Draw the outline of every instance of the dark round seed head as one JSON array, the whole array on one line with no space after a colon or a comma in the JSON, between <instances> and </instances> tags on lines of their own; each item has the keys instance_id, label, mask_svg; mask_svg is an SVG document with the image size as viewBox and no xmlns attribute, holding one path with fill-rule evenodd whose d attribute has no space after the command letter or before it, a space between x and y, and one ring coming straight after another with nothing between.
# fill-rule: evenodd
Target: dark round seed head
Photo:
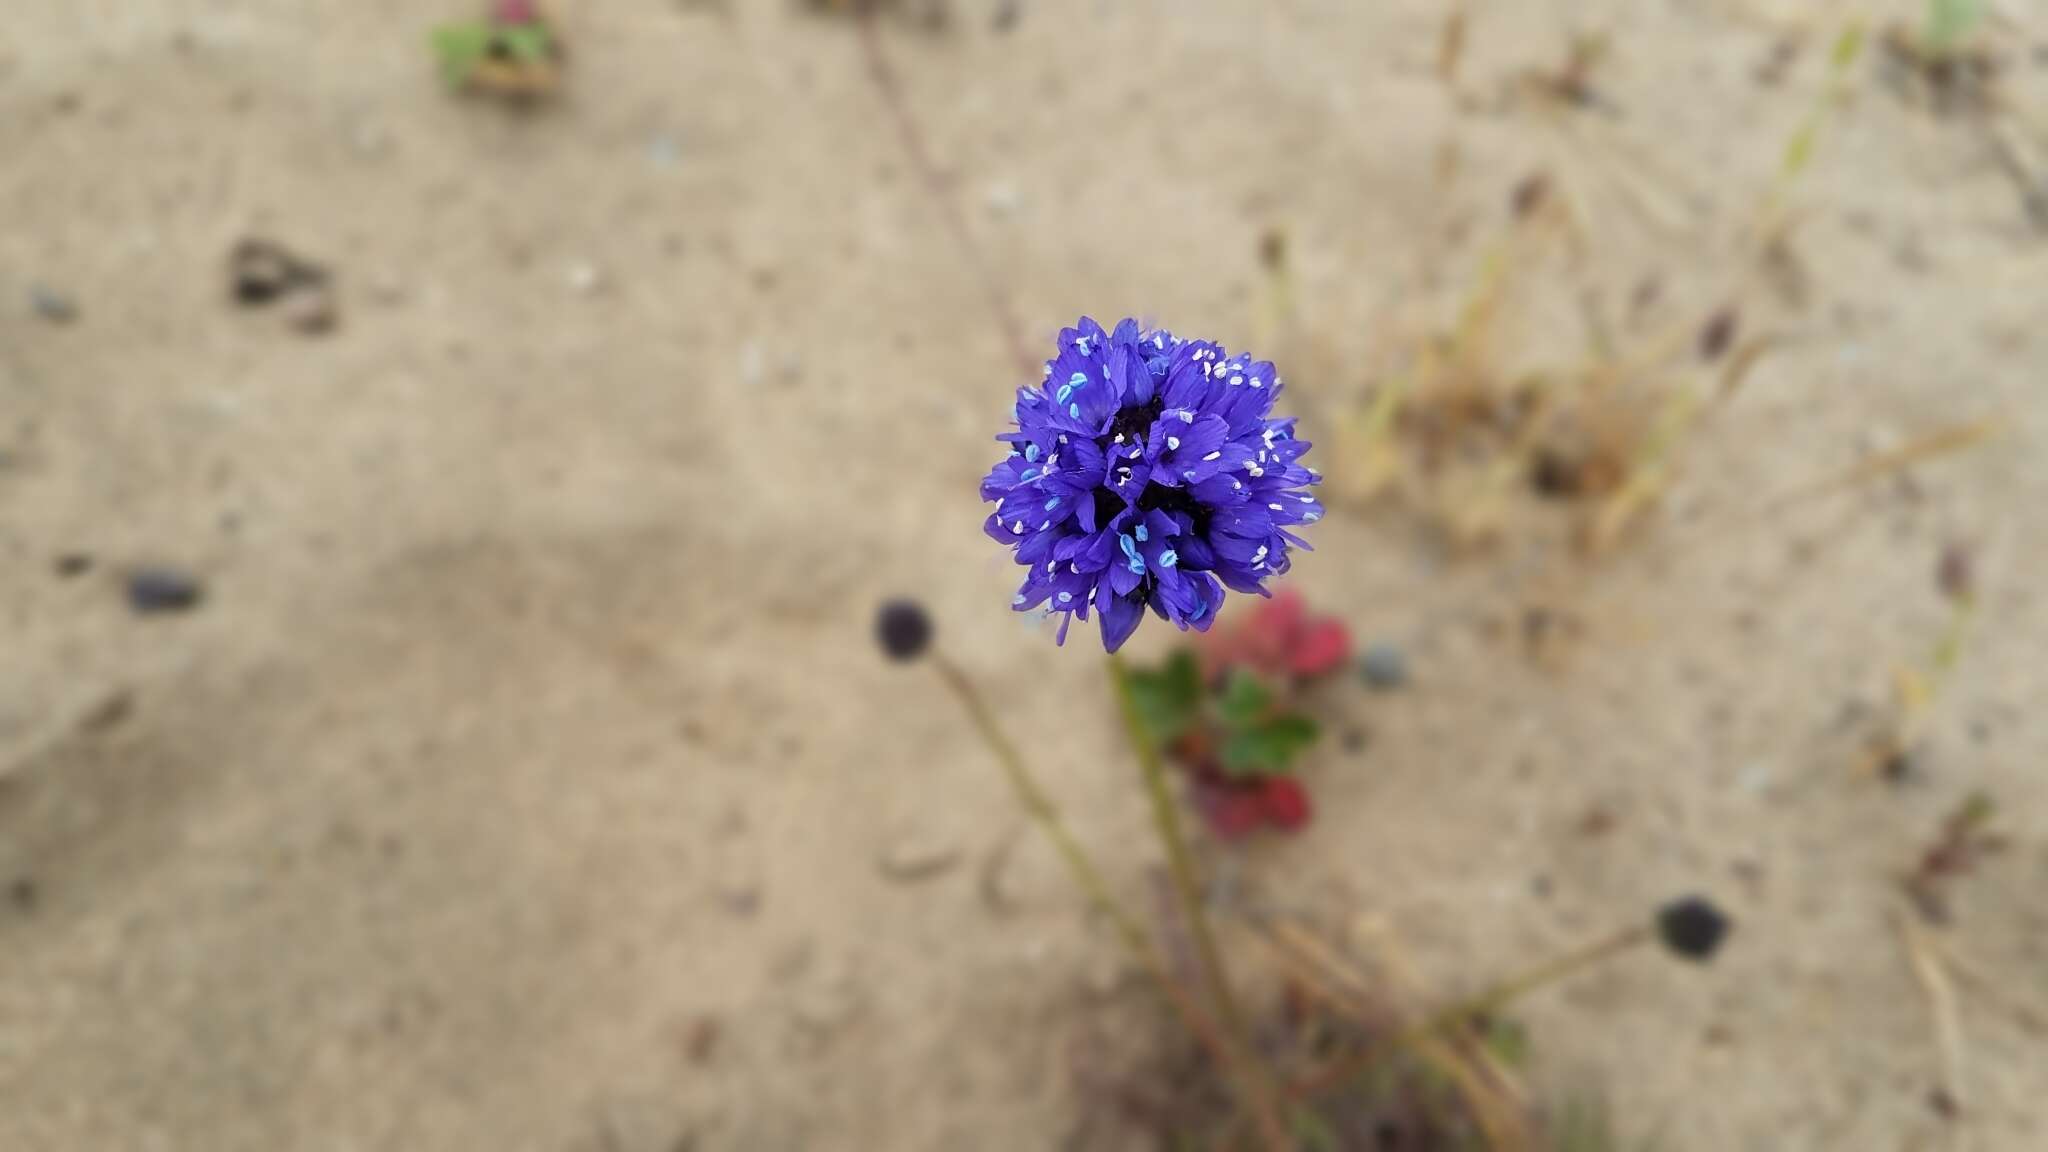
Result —
<instances>
[{"instance_id":1,"label":"dark round seed head","mask_svg":"<svg viewBox=\"0 0 2048 1152\"><path fill-rule=\"evenodd\" d=\"M1675 955L1690 960L1704 962L1710 959L1725 940L1732 926L1728 917L1707 899L1694 896L1673 901L1660 909L1657 918L1658 933L1665 946Z\"/></svg>"},{"instance_id":2,"label":"dark round seed head","mask_svg":"<svg viewBox=\"0 0 2048 1152\"><path fill-rule=\"evenodd\" d=\"M933 626L930 616L920 604L906 600L894 600L883 604L877 615L876 628L877 638L885 653L893 660L905 662L918 658L929 647L933 634Z\"/></svg>"}]
</instances>

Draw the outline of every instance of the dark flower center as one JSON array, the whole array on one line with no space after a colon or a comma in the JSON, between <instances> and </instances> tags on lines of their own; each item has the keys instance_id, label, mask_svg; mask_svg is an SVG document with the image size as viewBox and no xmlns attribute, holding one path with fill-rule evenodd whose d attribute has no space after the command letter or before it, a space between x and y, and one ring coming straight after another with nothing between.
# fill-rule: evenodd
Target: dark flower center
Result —
<instances>
[{"instance_id":1,"label":"dark flower center","mask_svg":"<svg viewBox=\"0 0 2048 1152\"><path fill-rule=\"evenodd\" d=\"M1155 394L1147 404L1126 407L1118 413L1108 432L1096 442L1114 462L1118 457L1117 450L1121 443L1143 445L1165 408L1162 384L1155 385ZM1157 510L1173 513L1185 513L1192 521L1195 534L1206 537L1209 527L1210 511L1196 500L1186 489L1148 483L1135 505L1142 512ZM1097 524L1107 525L1124 510L1125 500L1110 488L1098 488L1094 494Z\"/></svg>"},{"instance_id":2,"label":"dark flower center","mask_svg":"<svg viewBox=\"0 0 2048 1152\"><path fill-rule=\"evenodd\" d=\"M1105 449L1120 436L1140 444L1144 443L1151 428L1163 412L1164 406L1163 396L1155 392L1153 399L1145 405L1127 407L1120 411L1108 434L1108 438L1100 442Z\"/></svg>"}]
</instances>

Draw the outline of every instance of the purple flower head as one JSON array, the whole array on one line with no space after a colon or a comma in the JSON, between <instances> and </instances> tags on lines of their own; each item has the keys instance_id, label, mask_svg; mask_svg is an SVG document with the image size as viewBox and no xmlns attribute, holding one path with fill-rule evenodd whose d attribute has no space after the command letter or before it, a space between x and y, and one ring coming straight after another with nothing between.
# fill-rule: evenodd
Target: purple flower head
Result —
<instances>
[{"instance_id":1,"label":"purple flower head","mask_svg":"<svg viewBox=\"0 0 2048 1152\"><path fill-rule=\"evenodd\" d=\"M1030 570L1013 602L1016 609L1063 613L1060 643L1074 619L1098 613L1105 648L1114 653L1135 630L1147 607L1183 630L1207 631L1228 589L1265 595L1264 579L1287 571L1289 546L1309 547L1288 528L1319 519L1324 509L1302 489L1321 478L1297 461L1311 445L1293 437L1294 420L1267 418L1281 385L1272 364L1123 320L1112 333L1087 317L1062 332L1042 385L1018 391L1014 429L996 438L1012 449L981 483L982 498L999 505L984 529Z\"/></svg>"}]
</instances>

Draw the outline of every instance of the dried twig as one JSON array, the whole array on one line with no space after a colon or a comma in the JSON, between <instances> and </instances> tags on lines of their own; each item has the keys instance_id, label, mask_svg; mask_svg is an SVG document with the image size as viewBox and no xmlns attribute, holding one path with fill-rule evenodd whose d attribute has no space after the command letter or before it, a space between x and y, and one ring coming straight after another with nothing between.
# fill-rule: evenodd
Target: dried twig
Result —
<instances>
[{"instance_id":1,"label":"dried twig","mask_svg":"<svg viewBox=\"0 0 2048 1152\"><path fill-rule=\"evenodd\" d=\"M1038 367L1023 341L1023 331L1007 288L995 273L973 235L962 210L932 158L922 132L908 106L898 78L884 51L871 6L862 6L858 12L860 32L872 80L898 130L917 178L936 206L945 226L953 235L957 249L975 279L998 326L1009 353L1027 376Z\"/></svg>"},{"instance_id":2,"label":"dried twig","mask_svg":"<svg viewBox=\"0 0 2048 1152\"><path fill-rule=\"evenodd\" d=\"M1963 1087L1965 1054L1965 1043L1956 1007L1954 989L1940 956L1929 943L1927 931L1911 911L1894 907L1893 920L1905 947L1910 965L1927 999L1934 1024L1941 1065L1941 1079L1938 1099L1944 1101L1944 1110L1960 1111L1964 1101Z\"/></svg>"}]
</instances>

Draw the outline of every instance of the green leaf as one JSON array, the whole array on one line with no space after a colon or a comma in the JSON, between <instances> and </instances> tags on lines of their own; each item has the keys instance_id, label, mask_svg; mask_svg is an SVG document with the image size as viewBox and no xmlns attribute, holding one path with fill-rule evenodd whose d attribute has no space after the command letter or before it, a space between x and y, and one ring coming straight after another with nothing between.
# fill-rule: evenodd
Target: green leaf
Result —
<instances>
[{"instance_id":1,"label":"green leaf","mask_svg":"<svg viewBox=\"0 0 2048 1152\"><path fill-rule=\"evenodd\" d=\"M1201 690L1199 670L1192 653L1178 652L1159 668L1132 671L1129 678L1132 696L1141 720L1156 742L1164 745L1182 736L1198 718Z\"/></svg>"},{"instance_id":2,"label":"green leaf","mask_svg":"<svg viewBox=\"0 0 2048 1152\"><path fill-rule=\"evenodd\" d=\"M1276 774L1279 769L1275 750L1263 732L1255 728L1230 732L1225 738L1220 749L1220 763L1226 774L1234 778L1257 777Z\"/></svg>"},{"instance_id":3,"label":"green leaf","mask_svg":"<svg viewBox=\"0 0 2048 1152\"><path fill-rule=\"evenodd\" d=\"M1925 38L1926 47L1937 56L1951 54L1963 39L1975 28L1983 14L1983 0L1930 0Z\"/></svg>"},{"instance_id":4,"label":"green leaf","mask_svg":"<svg viewBox=\"0 0 2048 1152\"><path fill-rule=\"evenodd\" d=\"M1530 1038L1526 1027L1512 1018L1495 1016L1488 1019L1482 1040L1489 1052L1504 1065L1512 1069L1527 1068L1530 1046Z\"/></svg>"},{"instance_id":5,"label":"green leaf","mask_svg":"<svg viewBox=\"0 0 2048 1152\"><path fill-rule=\"evenodd\" d=\"M1305 715L1293 713L1277 715L1266 727L1267 736L1284 749L1285 764L1290 764L1295 756L1311 747L1320 736L1320 727L1315 720Z\"/></svg>"},{"instance_id":6,"label":"green leaf","mask_svg":"<svg viewBox=\"0 0 2048 1152\"><path fill-rule=\"evenodd\" d=\"M486 58L490 50L493 32L489 25L478 22L438 27L432 34L432 46L445 82L458 86L465 82L478 64Z\"/></svg>"},{"instance_id":7,"label":"green leaf","mask_svg":"<svg viewBox=\"0 0 2048 1152\"><path fill-rule=\"evenodd\" d=\"M1864 29L1861 21L1853 21L1838 34L1830 53L1830 69L1839 79L1856 61L1862 50L1864 38Z\"/></svg>"},{"instance_id":8,"label":"green leaf","mask_svg":"<svg viewBox=\"0 0 2048 1152\"><path fill-rule=\"evenodd\" d=\"M1261 724L1272 707L1272 693L1256 675L1245 669L1237 669L1232 672L1221 693L1218 704L1225 726L1235 729L1251 728Z\"/></svg>"},{"instance_id":9,"label":"green leaf","mask_svg":"<svg viewBox=\"0 0 2048 1152\"><path fill-rule=\"evenodd\" d=\"M1221 747L1220 758L1226 774L1236 778L1269 776L1286 774L1299 754L1314 743L1320 732L1318 725L1309 717L1293 713L1273 715L1262 723L1229 731Z\"/></svg>"},{"instance_id":10,"label":"green leaf","mask_svg":"<svg viewBox=\"0 0 2048 1152\"><path fill-rule=\"evenodd\" d=\"M541 24L523 24L496 29L497 44L509 55L516 60L528 63L544 61L551 56L553 48L551 36L548 28Z\"/></svg>"}]
</instances>

